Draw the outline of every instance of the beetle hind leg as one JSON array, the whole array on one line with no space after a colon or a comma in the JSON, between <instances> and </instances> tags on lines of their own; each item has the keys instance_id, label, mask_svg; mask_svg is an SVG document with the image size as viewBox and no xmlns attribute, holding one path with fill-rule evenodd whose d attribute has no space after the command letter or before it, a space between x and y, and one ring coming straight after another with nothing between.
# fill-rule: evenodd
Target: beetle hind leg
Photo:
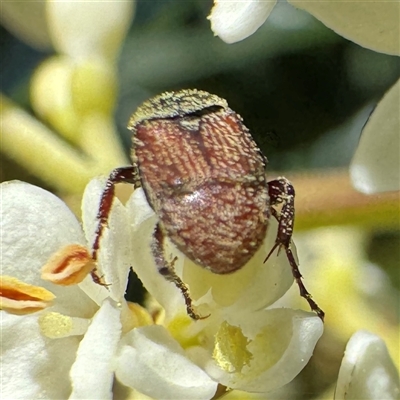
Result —
<instances>
[{"instance_id":1,"label":"beetle hind leg","mask_svg":"<svg viewBox=\"0 0 400 400\"><path fill-rule=\"evenodd\" d=\"M190 317L195 320L204 319L209 316L202 316L196 313L193 306L188 287L185 284L181 279L176 273L174 269L174 264L177 258L175 257L173 261L170 263L165 259L163 246L165 237L158 222L153 235L152 251L158 270L158 272L167 280L174 283L181 292L184 298L186 304L187 312Z\"/></svg>"},{"instance_id":2,"label":"beetle hind leg","mask_svg":"<svg viewBox=\"0 0 400 400\"><path fill-rule=\"evenodd\" d=\"M291 240L293 232L295 213L294 202L295 192L291 183L285 177L281 177L268 183L269 194L271 207L271 212L273 216L278 222L278 230L275 244L264 261L265 263L273 252L278 248L278 254L281 248L285 250L287 258L291 267L294 278L299 288L300 295L307 300L312 310L323 320L325 314L323 311L312 298L310 294L307 290L302 281L302 276L299 270L299 267L291 249ZM280 212L279 212L273 207L277 205L282 205Z\"/></svg>"}]
</instances>

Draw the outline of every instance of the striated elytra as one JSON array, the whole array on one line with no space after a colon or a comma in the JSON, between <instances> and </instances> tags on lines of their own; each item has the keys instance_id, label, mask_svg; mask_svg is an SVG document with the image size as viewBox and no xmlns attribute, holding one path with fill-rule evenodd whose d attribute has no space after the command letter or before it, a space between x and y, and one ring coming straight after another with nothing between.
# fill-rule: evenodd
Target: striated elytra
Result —
<instances>
[{"instance_id":1,"label":"striated elytra","mask_svg":"<svg viewBox=\"0 0 400 400\"><path fill-rule=\"evenodd\" d=\"M265 236L269 217L269 198L265 172L266 161L238 114L230 109L225 100L206 92L194 90L185 90L180 92L168 92L147 101L132 116L128 126L133 134L132 160L137 164L139 176L149 203L159 217L161 229L179 249L193 261L215 273L221 274L233 272L246 264L260 246Z\"/></svg>"}]
</instances>

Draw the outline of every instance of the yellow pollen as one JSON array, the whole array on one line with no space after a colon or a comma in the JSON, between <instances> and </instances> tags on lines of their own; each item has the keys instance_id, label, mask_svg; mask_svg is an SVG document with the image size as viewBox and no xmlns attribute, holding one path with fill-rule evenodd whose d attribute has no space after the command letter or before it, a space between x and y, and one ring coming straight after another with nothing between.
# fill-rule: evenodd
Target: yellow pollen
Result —
<instances>
[{"instance_id":1,"label":"yellow pollen","mask_svg":"<svg viewBox=\"0 0 400 400\"><path fill-rule=\"evenodd\" d=\"M221 369L228 372L240 373L245 365L248 365L253 357L252 353L246 348L250 342L239 327L233 326L225 321L224 320L215 336L215 342L213 354L213 358Z\"/></svg>"},{"instance_id":2,"label":"yellow pollen","mask_svg":"<svg viewBox=\"0 0 400 400\"><path fill-rule=\"evenodd\" d=\"M63 337L68 336L71 331L73 327L73 323L71 317L66 316L59 313L53 312L42 314L39 318L39 324L42 334L47 337L52 338L59 338Z\"/></svg>"},{"instance_id":3,"label":"yellow pollen","mask_svg":"<svg viewBox=\"0 0 400 400\"><path fill-rule=\"evenodd\" d=\"M40 315L38 320L40 329L42 334L47 337L52 339L56 339L71 336L80 336L85 334L92 320L86 318L72 317L55 312L49 312L47 313L43 313Z\"/></svg>"}]
</instances>

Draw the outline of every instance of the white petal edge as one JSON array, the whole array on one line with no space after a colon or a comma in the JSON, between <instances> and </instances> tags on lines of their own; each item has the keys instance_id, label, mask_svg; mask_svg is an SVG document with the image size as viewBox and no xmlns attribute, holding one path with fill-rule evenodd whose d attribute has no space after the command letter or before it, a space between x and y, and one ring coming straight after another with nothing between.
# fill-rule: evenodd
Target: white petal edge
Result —
<instances>
[{"instance_id":1,"label":"white petal edge","mask_svg":"<svg viewBox=\"0 0 400 400\"><path fill-rule=\"evenodd\" d=\"M270 352L273 358L280 354L280 358L271 366L263 370L263 365L268 365L267 355L263 351L253 352L253 359L249 366L245 366L241 372L230 374L221 370L214 362L209 364L206 369L209 374L225 386L244 391L262 393L278 389L293 380L307 364L313 353L316 344L323 332L323 322L314 314L300 310L284 309L269 309L246 315L239 316L236 320L232 315L226 320L229 324L240 327L246 337L252 340L265 329L271 334L265 343L270 348Z\"/></svg>"},{"instance_id":2,"label":"white petal edge","mask_svg":"<svg viewBox=\"0 0 400 400\"><path fill-rule=\"evenodd\" d=\"M331 29L340 35L366 48L376 51L389 54L396 55L400 54L399 38L400 32L399 18L400 12L400 5L398 1L386 1L382 0L366 1L350 1L346 0L324 1L294 0L288 0L293 6L307 11Z\"/></svg>"},{"instance_id":3,"label":"white petal edge","mask_svg":"<svg viewBox=\"0 0 400 400\"><path fill-rule=\"evenodd\" d=\"M82 316L94 312L94 305L86 295L77 287L62 287L52 284L41 279L41 268L53 254L66 245L75 243L86 245L83 233L79 223L74 215L69 209L64 202L51 193L43 189L21 181L11 181L0 184L1 205L0 210L0 222L1 274L13 276L29 284L45 287L58 297L52 310L62 313L67 313L72 316Z\"/></svg>"},{"instance_id":4,"label":"white petal edge","mask_svg":"<svg viewBox=\"0 0 400 400\"><path fill-rule=\"evenodd\" d=\"M366 331L357 331L350 339L346 347L345 354L340 367L337 385L335 395L335 400L357 400L361 399L372 400L394 400L399 398L400 394L400 382L399 375L389 355L385 344L381 338Z\"/></svg>"},{"instance_id":5,"label":"white petal edge","mask_svg":"<svg viewBox=\"0 0 400 400\"><path fill-rule=\"evenodd\" d=\"M190 361L185 355L184 351L162 326L152 326L134 329L123 338L117 359L116 378L125 385L136 389L146 395L156 399L199 400L207 400L212 398L217 388L217 383L210 378L204 371Z\"/></svg>"},{"instance_id":6,"label":"white petal edge","mask_svg":"<svg viewBox=\"0 0 400 400\"><path fill-rule=\"evenodd\" d=\"M55 340L45 338L41 333L38 322L38 315L19 316L13 315L0 311L1 349L0 363L1 367L1 397L5 399L67 399L71 391L71 385L68 373L74 360L79 342L78 337L71 337Z\"/></svg>"},{"instance_id":7,"label":"white petal edge","mask_svg":"<svg viewBox=\"0 0 400 400\"><path fill-rule=\"evenodd\" d=\"M252 0L242 1L220 0L216 0L209 17L211 23L211 28L215 35L218 36L227 43L234 43L242 40L253 34L266 21L277 1L275 0Z\"/></svg>"},{"instance_id":8,"label":"white petal edge","mask_svg":"<svg viewBox=\"0 0 400 400\"><path fill-rule=\"evenodd\" d=\"M400 79L385 95L377 106L363 130L358 147L351 163L350 169L351 179L354 187L361 192L368 194L387 191L400 190Z\"/></svg>"},{"instance_id":9,"label":"white petal edge","mask_svg":"<svg viewBox=\"0 0 400 400\"><path fill-rule=\"evenodd\" d=\"M88 399L92 398L103 399L112 399L113 372L112 365L112 361L115 354L121 333L120 310L111 299L106 299L103 303L100 309L93 318L92 322L87 331L78 348L76 360L71 369L70 373L73 389L70 399Z\"/></svg>"}]
</instances>

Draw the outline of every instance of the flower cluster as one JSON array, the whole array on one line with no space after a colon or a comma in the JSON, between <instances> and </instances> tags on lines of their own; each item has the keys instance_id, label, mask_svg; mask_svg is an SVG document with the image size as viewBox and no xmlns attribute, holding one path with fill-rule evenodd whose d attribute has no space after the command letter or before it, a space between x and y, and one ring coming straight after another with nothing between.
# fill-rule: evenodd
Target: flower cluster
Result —
<instances>
[{"instance_id":1,"label":"flower cluster","mask_svg":"<svg viewBox=\"0 0 400 400\"><path fill-rule=\"evenodd\" d=\"M51 47L52 55L44 60L32 74L29 89L31 106L36 118L0 93L2 128L2 152L53 188L68 194L81 194L89 180L94 176L108 173L113 168L128 163L119 139L114 118L114 110L117 93L117 59L122 44L133 17L134 3L129 1L107 2L86 1L82 2L42 1L21 6L12 1L5 6L3 23L16 35L36 47ZM21 17L30 11L29 17Z\"/></svg>"},{"instance_id":2,"label":"flower cluster","mask_svg":"<svg viewBox=\"0 0 400 400\"><path fill-rule=\"evenodd\" d=\"M2 183L2 273L24 282L36 293L30 300L40 302L42 311L37 313L22 304L26 299L13 279L1 281L11 289L3 291L3 300L12 297L8 310L22 315L2 312L3 350L4 395L25 398L77 398L111 398L114 377L124 385L155 398L210 399L219 385L251 392L266 392L280 387L291 381L307 363L323 330L322 321L315 315L305 311L269 307L286 292L294 280L284 254L272 258L263 266L263 258L275 240L276 226L272 226L263 246L248 265L236 274L229 276L216 276L193 264L169 244L165 253L179 256L175 269L189 287L198 312L209 317L198 321L191 320L187 315L183 297L174 285L158 274L150 249L152 234L157 218L147 203L142 189L136 190L125 206L116 200L101 242L98 267L108 287L95 285L89 276L77 286L62 286L54 284L68 263L85 266L83 249L92 244L97 223L96 214L104 182L94 179L85 190L82 206L83 232L78 222L62 201L42 189L20 182ZM132 266L146 288L160 305L146 308L127 302L124 298L129 270ZM38 287L51 291L56 297L48 307L42 303ZM44 264L48 276L51 282L40 280L40 270ZM51 279L52 263L56 266L53 274L57 279ZM79 259L79 263L67 261Z\"/></svg>"}]
</instances>

